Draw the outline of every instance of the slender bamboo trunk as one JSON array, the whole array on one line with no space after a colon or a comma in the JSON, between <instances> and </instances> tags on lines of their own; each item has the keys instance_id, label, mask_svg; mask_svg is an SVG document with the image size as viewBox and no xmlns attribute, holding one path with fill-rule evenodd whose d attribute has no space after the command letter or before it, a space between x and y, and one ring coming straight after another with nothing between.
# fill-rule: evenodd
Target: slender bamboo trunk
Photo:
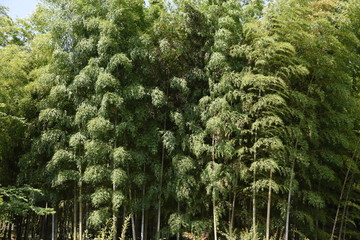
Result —
<instances>
[{"instance_id":1,"label":"slender bamboo trunk","mask_svg":"<svg viewBox=\"0 0 360 240\"><path fill-rule=\"evenodd\" d=\"M24 235L23 239L26 240L28 240L28 232L30 224L31 215L30 215L26 217L25 227L24 231Z\"/></svg>"},{"instance_id":2,"label":"slender bamboo trunk","mask_svg":"<svg viewBox=\"0 0 360 240\"><path fill-rule=\"evenodd\" d=\"M345 222L343 233L343 239L346 239L346 232L347 226L347 222ZM349 218L348 217L349 211L349 206L347 206L346 209L345 219Z\"/></svg>"},{"instance_id":3,"label":"slender bamboo trunk","mask_svg":"<svg viewBox=\"0 0 360 240\"><path fill-rule=\"evenodd\" d=\"M46 228L47 224L47 216L46 214L43 218L41 229L41 233L40 238L45 239ZM48 203L46 202L45 208L48 208Z\"/></svg>"},{"instance_id":4,"label":"slender bamboo trunk","mask_svg":"<svg viewBox=\"0 0 360 240\"><path fill-rule=\"evenodd\" d=\"M256 191L255 187L256 177L256 169L255 167L253 174L253 185L254 183L253 190L253 195L252 199L253 209L252 208L253 216L252 222L253 228L253 237L255 237L257 232L256 227ZM254 150L254 154L253 159L254 157L254 162L258 161L257 160L257 152L255 148ZM254 145L257 141L257 133L255 133L255 140Z\"/></svg>"},{"instance_id":5,"label":"slender bamboo trunk","mask_svg":"<svg viewBox=\"0 0 360 240\"><path fill-rule=\"evenodd\" d=\"M270 238L270 222L271 206L271 195L272 185L271 187L272 179L272 170L270 170L270 176L268 197L267 212L266 229L266 240L269 240Z\"/></svg>"},{"instance_id":6,"label":"slender bamboo trunk","mask_svg":"<svg viewBox=\"0 0 360 240\"><path fill-rule=\"evenodd\" d=\"M285 231L285 240L288 240L289 236L289 225L290 217L291 201L293 182L295 175L295 158L296 157L292 158L292 164L290 176L289 191L288 193L287 206ZM298 140L296 140L295 145L295 150L297 150L298 142Z\"/></svg>"},{"instance_id":7,"label":"slender bamboo trunk","mask_svg":"<svg viewBox=\"0 0 360 240\"><path fill-rule=\"evenodd\" d=\"M131 219L132 231L133 239L136 239L136 231L135 218L135 214L131 214Z\"/></svg>"},{"instance_id":8,"label":"slender bamboo trunk","mask_svg":"<svg viewBox=\"0 0 360 240\"><path fill-rule=\"evenodd\" d=\"M132 231L132 235L133 239L136 239L136 233L135 218L135 214L133 213L131 213L131 221ZM129 190L129 199L131 203L132 201L132 193L130 188Z\"/></svg>"},{"instance_id":9,"label":"slender bamboo trunk","mask_svg":"<svg viewBox=\"0 0 360 240\"><path fill-rule=\"evenodd\" d=\"M33 240L35 238L37 222L37 216L33 214L32 214L30 226L31 231L30 236L31 234L31 240Z\"/></svg>"},{"instance_id":10,"label":"slender bamboo trunk","mask_svg":"<svg viewBox=\"0 0 360 240\"><path fill-rule=\"evenodd\" d=\"M231 219L232 209L232 205L231 203L231 205L228 210L228 221L229 233L231 233ZM232 203L232 197L231 194L229 194L228 198L229 204L230 202Z\"/></svg>"},{"instance_id":11,"label":"slender bamboo trunk","mask_svg":"<svg viewBox=\"0 0 360 240\"><path fill-rule=\"evenodd\" d=\"M142 192L142 207L141 224L141 240L144 240L145 220L145 187L146 183L144 181ZM143 169L144 175L145 177L146 170L146 166L145 163Z\"/></svg>"},{"instance_id":12,"label":"slender bamboo trunk","mask_svg":"<svg viewBox=\"0 0 360 240\"><path fill-rule=\"evenodd\" d=\"M232 207L230 223L230 231L231 235L233 233L234 225L234 219L235 211L236 195L236 187L235 185L235 189L233 194Z\"/></svg>"},{"instance_id":13,"label":"slender bamboo trunk","mask_svg":"<svg viewBox=\"0 0 360 240\"><path fill-rule=\"evenodd\" d=\"M79 240L83 240L83 200L82 202L83 195L83 191L82 182L80 179L79 186L79 221L78 219L79 225ZM82 177L82 170L80 166L80 174Z\"/></svg>"},{"instance_id":14,"label":"slender bamboo trunk","mask_svg":"<svg viewBox=\"0 0 360 240\"><path fill-rule=\"evenodd\" d=\"M12 230L13 224L10 223L9 226L7 238L9 240L11 240L12 236Z\"/></svg>"},{"instance_id":15,"label":"slender bamboo trunk","mask_svg":"<svg viewBox=\"0 0 360 240\"><path fill-rule=\"evenodd\" d=\"M89 204L86 200L85 203L85 212L84 216L85 214L84 228L84 232L88 233L88 226L86 220L87 219L89 218ZM88 240L88 237L86 236L83 237L87 240ZM85 190L86 192L88 191L86 190Z\"/></svg>"},{"instance_id":16,"label":"slender bamboo trunk","mask_svg":"<svg viewBox=\"0 0 360 240\"><path fill-rule=\"evenodd\" d=\"M51 238L53 240L55 240L55 214L52 214L52 223Z\"/></svg>"},{"instance_id":17,"label":"slender bamboo trunk","mask_svg":"<svg viewBox=\"0 0 360 240\"><path fill-rule=\"evenodd\" d=\"M339 199L339 201L335 217L331 235L330 240L333 240L334 238L336 226L339 213L342 200L345 188L346 183L348 178L348 176L350 172L350 167L349 167L346 173L346 174L343 184Z\"/></svg>"},{"instance_id":18,"label":"slender bamboo trunk","mask_svg":"<svg viewBox=\"0 0 360 240\"><path fill-rule=\"evenodd\" d=\"M160 177L160 186L158 204L157 222L156 234L157 236L155 237L159 238L160 236L160 231L161 211L161 205L162 181L163 176L164 160L165 150L163 145L162 154L161 170Z\"/></svg>"},{"instance_id":19,"label":"slender bamboo trunk","mask_svg":"<svg viewBox=\"0 0 360 240\"><path fill-rule=\"evenodd\" d=\"M112 226L113 240L116 240L117 238L117 223L118 221L116 213L116 210L113 206L113 212L112 221L113 219ZM113 192L117 191L116 190L116 186L114 182L113 184Z\"/></svg>"},{"instance_id":20,"label":"slender bamboo trunk","mask_svg":"<svg viewBox=\"0 0 360 240\"><path fill-rule=\"evenodd\" d=\"M214 232L214 240L217 240L217 225L216 208L215 197L213 197L213 216ZM214 189L213 191L215 191ZM214 193L213 194L214 196Z\"/></svg>"},{"instance_id":21,"label":"slender bamboo trunk","mask_svg":"<svg viewBox=\"0 0 360 240\"><path fill-rule=\"evenodd\" d=\"M77 210L78 212L77 205L77 193L76 184L74 187L74 197L73 214L73 240L77 240L77 224L78 220L77 217L78 219Z\"/></svg>"},{"instance_id":22,"label":"slender bamboo trunk","mask_svg":"<svg viewBox=\"0 0 360 240\"><path fill-rule=\"evenodd\" d=\"M145 211L145 228L144 235L144 239L148 239L148 233L149 235L148 230L148 211Z\"/></svg>"},{"instance_id":23,"label":"slender bamboo trunk","mask_svg":"<svg viewBox=\"0 0 360 240\"><path fill-rule=\"evenodd\" d=\"M214 240L217 240L217 217L216 212L215 191L216 191L213 186L212 198L213 204L213 216L214 234ZM212 161L214 165L215 163L215 137L213 134L212 139Z\"/></svg>"},{"instance_id":24,"label":"slender bamboo trunk","mask_svg":"<svg viewBox=\"0 0 360 240\"><path fill-rule=\"evenodd\" d=\"M341 224L338 237L338 240L341 240L342 239L342 235L344 223L345 219L346 220L345 216L346 214L347 204L345 204L343 211L342 217ZM348 187L345 199L345 203L347 203L349 198L350 193L352 188L354 176L354 174L352 174L350 179L350 183Z\"/></svg>"},{"instance_id":25,"label":"slender bamboo trunk","mask_svg":"<svg viewBox=\"0 0 360 240\"><path fill-rule=\"evenodd\" d=\"M69 218L68 215L69 217L69 209L67 201L65 204L64 213L63 222L63 226L62 239L67 239L68 231L68 227L69 223L68 225Z\"/></svg>"},{"instance_id":26,"label":"slender bamboo trunk","mask_svg":"<svg viewBox=\"0 0 360 240\"><path fill-rule=\"evenodd\" d=\"M161 218L161 203L162 191L163 173L164 169L165 151L165 147L163 143L162 150L161 159L161 163L160 182L160 186L158 204L157 223L156 234L156 238L159 239L160 237ZM167 125L167 119L165 114L164 120L164 124L163 128L165 132L166 131Z\"/></svg>"},{"instance_id":27,"label":"slender bamboo trunk","mask_svg":"<svg viewBox=\"0 0 360 240\"><path fill-rule=\"evenodd\" d=\"M113 209L113 223L112 227L113 235L113 240L116 240L118 237L117 225L118 223L117 212L117 208L116 210L114 206ZM114 145L114 149L118 148L117 147L117 139L116 130L114 133L114 140L115 138ZM116 109L115 126L119 125L118 124L118 114L117 109ZM116 188L116 184L114 181L112 184L113 191L115 194ZM115 162L114 161L113 164L113 172L116 168Z\"/></svg>"},{"instance_id":28,"label":"slender bamboo trunk","mask_svg":"<svg viewBox=\"0 0 360 240\"><path fill-rule=\"evenodd\" d=\"M295 160L293 162L293 167L292 165L290 180L288 196L287 203L286 221L285 232L285 240L288 240L289 236L289 226L290 214L291 200L292 188L294 176Z\"/></svg>"}]
</instances>

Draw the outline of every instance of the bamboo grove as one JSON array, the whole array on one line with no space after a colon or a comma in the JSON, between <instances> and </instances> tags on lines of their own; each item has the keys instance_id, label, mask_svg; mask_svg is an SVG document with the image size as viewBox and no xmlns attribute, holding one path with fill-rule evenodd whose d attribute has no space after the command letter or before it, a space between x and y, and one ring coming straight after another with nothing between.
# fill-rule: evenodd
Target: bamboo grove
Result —
<instances>
[{"instance_id":1,"label":"bamboo grove","mask_svg":"<svg viewBox=\"0 0 360 240\"><path fill-rule=\"evenodd\" d=\"M95 239L119 239L123 225L127 225L125 239L250 239L319 240L332 239L360 239L360 181L359 158L360 100L360 2L356 0L174 0L169 2L157 0L45 0L28 20L14 20L8 17L6 8L1 7L0 56L0 236L4 239L66 239L81 240L94 238L100 229L110 230Z\"/></svg>"}]
</instances>

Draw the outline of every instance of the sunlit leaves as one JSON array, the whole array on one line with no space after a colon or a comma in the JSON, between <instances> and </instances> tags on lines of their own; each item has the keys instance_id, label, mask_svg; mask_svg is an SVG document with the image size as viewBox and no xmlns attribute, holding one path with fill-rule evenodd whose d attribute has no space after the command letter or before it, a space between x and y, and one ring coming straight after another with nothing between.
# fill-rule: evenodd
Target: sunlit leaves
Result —
<instances>
[{"instance_id":1,"label":"sunlit leaves","mask_svg":"<svg viewBox=\"0 0 360 240\"><path fill-rule=\"evenodd\" d=\"M105 164L109 162L110 154L110 146L103 142L94 140L85 143L85 157L88 164L92 165L101 164Z\"/></svg>"},{"instance_id":2,"label":"sunlit leaves","mask_svg":"<svg viewBox=\"0 0 360 240\"><path fill-rule=\"evenodd\" d=\"M152 104L157 107L161 107L166 104L166 98L164 92L159 89L160 88L156 88L152 90L151 95L152 100Z\"/></svg>"},{"instance_id":3,"label":"sunlit leaves","mask_svg":"<svg viewBox=\"0 0 360 240\"><path fill-rule=\"evenodd\" d=\"M112 204L114 209L118 209L123 205L126 200L126 196L120 191L113 191L112 198Z\"/></svg>"},{"instance_id":4,"label":"sunlit leaves","mask_svg":"<svg viewBox=\"0 0 360 240\"><path fill-rule=\"evenodd\" d=\"M51 171L57 168L61 168L64 165L70 164L74 161L73 156L71 153L65 150L59 150L57 151L56 151L51 160L48 162L47 167L48 170Z\"/></svg>"},{"instance_id":5,"label":"sunlit leaves","mask_svg":"<svg viewBox=\"0 0 360 240\"><path fill-rule=\"evenodd\" d=\"M107 120L102 117L98 117L89 121L87 125L87 128L90 134L93 138L100 139L105 139L109 137L109 134L112 129L113 129L113 125Z\"/></svg>"},{"instance_id":6,"label":"sunlit leaves","mask_svg":"<svg viewBox=\"0 0 360 240\"><path fill-rule=\"evenodd\" d=\"M95 84L95 88L96 92L100 94L103 93L115 91L119 86L119 80L115 79L111 74L105 72L101 72L99 75L97 80Z\"/></svg>"},{"instance_id":7,"label":"sunlit leaves","mask_svg":"<svg viewBox=\"0 0 360 240\"><path fill-rule=\"evenodd\" d=\"M70 183L75 182L79 179L79 175L77 171L73 170L60 170L55 176L52 182L52 186L55 187L60 186L66 183Z\"/></svg>"},{"instance_id":8,"label":"sunlit leaves","mask_svg":"<svg viewBox=\"0 0 360 240\"><path fill-rule=\"evenodd\" d=\"M114 163L118 166L124 166L126 165L126 161L129 160L129 154L123 147L119 147L113 150L113 157Z\"/></svg>"},{"instance_id":9,"label":"sunlit leaves","mask_svg":"<svg viewBox=\"0 0 360 240\"><path fill-rule=\"evenodd\" d=\"M78 132L71 136L69 142L69 146L75 148L76 150L82 148L84 145L86 141L86 137L80 133Z\"/></svg>"},{"instance_id":10,"label":"sunlit leaves","mask_svg":"<svg viewBox=\"0 0 360 240\"><path fill-rule=\"evenodd\" d=\"M109 189L99 188L91 195L91 200L92 204L96 207L98 207L102 205L104 206L105 205L110 201L111 197L111 193Z\"/></svg>"},{"instance_id":11,"label":"sunlit leaves","mask_svg":"<svg viewBox=\"0 0 360 240\"><path fill-rule=\"evenodd\" d=\"M125 69L123 70L128 71L131 69L132 65L132 61L124 54L114 54L116 55L112 56L108 64L107 69L109 72L113 72L116 70L120 71L118 70Z\"/></svg>"},{"instance_id":12,"label":"sunlit leaves","mask_svg":"<svg viewBox=\"0 0 360 240\"><path fill-rule=\"evenodd\" d=\"M109 209L106 207L105 207L98 210L93 211L90 215L88 221L90 225L98 227L105 223L107 219L109 219L111 215L110 214Z\"/></svg>"},{"instance_id":13,"label":"sunlit leaves","mask_svg":"<svg viewBox=\"0 0 360 240\"><path fill-rule=\"evenodd\" d=\"M109 171L105 166L99 165L95 165L93 166L87 167L84 173L83 178L85 182L91 183L95 185L97 184L101 184L101 183L109 178Z\"/></svg>"},{"instance_id":14,"label":"sunlit leaves","mask_svg":"<svg viewBox=\"0 0 360 240\"><path fill-rule=\"evenodd\" d=\"M125 171L119 168L117 168L112 171L111 178L113 184L118 187L123 185L126 181L127 179L127 175Z\"/></svg>"},{"instance_id":15,"label":"sunlit leaves","mask_svg":"<svg viewBox=\"0 0 360 240\"><path fill-rule=\"evenodd\" d=\"M97 108L93 106L86 104L81 104L77 110L75 117L75 124L79 125L80 127L87 126L88 122L96 116L97 112Z\"/></svg>"},{"instance_id":16,"label":"sunlit leaves","mask_svg":"<svg viewBox=\"0 0 360 240\"><path fill-rule=\"evenodd\" d=\"M53 127L62 123L64 119L64 115L60 110L56 109L45 109L41 111L39 117L39 121L43 123L45 126L49 127Z\"/></svg>"},{"instance_id":17,"label":"sunlit leaves","mask_svg":"<svg viewBox=\"0 0 360 240\"><path fill-rule=\"evenodd\" d=\"M170 152L172 152L174 149L176 145L176 140L173 133L171 131L167 131L163 134L162 139L163 145L165 148L166 149Z\"/></svg>"},{"instance_id":18,"label":"sunlit leaves","mask_svg":"<svg viewBox=\"0 0 360 240\"><path fill-rule=\"evenodd\" d=\"M172 78L170 82L170 86L175 89L179 89L181 91L185 94L186 94L190 91L189 90L187 86L187 83L185 79L175 77L173 78Z\"/></svg>"}]
</instances>

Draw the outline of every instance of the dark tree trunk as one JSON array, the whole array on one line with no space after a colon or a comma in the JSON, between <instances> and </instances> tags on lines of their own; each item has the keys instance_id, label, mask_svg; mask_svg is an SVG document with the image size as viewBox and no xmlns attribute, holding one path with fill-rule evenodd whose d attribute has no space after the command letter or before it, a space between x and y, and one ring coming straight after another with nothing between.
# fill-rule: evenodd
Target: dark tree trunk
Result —
<instances>
[{"instance_id":1,"label":"dark tree trunk","mask_svg":"<svg viewBox=\"0 0 360 240\"><path fill-rule=\"evenodd\" d=\"M28 240L28 231L30 219L31 216L27 216L24 223L24 233L23 238L24 240Z\"/></svg>"},{"instance_id":2,"label":"dark tree trunk","mask_svg":"<svg viewBox=\"0 0 360 240\"><path fill-rule=\"evenodd\" d=\"M15 219L15 228L16 238L17 240L21 240L22 229L22 225L23 217L19 216L16 216Z\"/></svg>"},{"instance_id":3,"label":"dark tree trunk","mask_svg":"<svg viewBox=\"0 0 360 240\"><path fill-rule=\"evenodd\" d=\"M7 238L9 240L11 240L12 234L12 225L10 222L9 226Z\"/></svg>"}]
</instances>

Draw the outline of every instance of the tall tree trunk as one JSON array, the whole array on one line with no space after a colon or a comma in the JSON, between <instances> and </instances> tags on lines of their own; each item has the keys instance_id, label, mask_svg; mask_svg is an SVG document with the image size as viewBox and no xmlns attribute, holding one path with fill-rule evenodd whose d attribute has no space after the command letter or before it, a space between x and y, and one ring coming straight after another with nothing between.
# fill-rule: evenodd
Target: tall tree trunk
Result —
<instances>
[{"instance_id":1,"label":"tall tree trunk","mask_svg":"<svg viewBox=\"0 0 360 240\"><path fill-rule=\"evenodd\" d=\"M266 240L269 240L270 238L270 222L271 206L271 195L272 185L271 187L272 179L272 170L270 170L270 176L268 197L267 212L266 229Z\"/></svg>"},{"instance_id":2,"label":"tall tree trunk","mask_svg":"<svg viewBox=\"0 0 360 240\"><path fill-rule=\"evenodd\" d=\"M28 240L28 230L30 223L31 215L30 215L26 217L26 220L24 226L25 224L24 229L24 234L23 238L24 240Z\"/></svg>"},{"instance_id":3,"label":"tall tree trunk","mask_svg":"<svg viewBox=\"0 0 360 240\"><path fill-rule=\"evenodd\" d=\"M141 240L144 240L145 221L145 190L146 182L144 182L142 192L142 207L141 224ZM146 166L144 162L143 173L144 171L144 175L145 177L146 170Z\"/></svg>"},{"instance_id":4,"label":"tall tree trunk","mask_svg":"<svg viewBox=\"0 0 360 240\"><path fill-rule=\"evenodd\" d=\"M339 213L344 192L346 183L348 178L348 176L350 172L350 167L349 167L346 173L346 174L343 184L339 199L339 201L335 217L333 226L331 235L330 240L333 240L334 238L336 226Z\"/></svg>"},{"instance_id":5,"label":"tall tree trunk","mask_svg":"<svg viewBox=\"0 0 360 240\"><path fill-rule=\"evenodd\" d=\"M68 234L68 222L69 211L68 202L65 202L63 210L63 223L62 221L63 228L62 235L62 239L66 239Z\"/></svg>"},{"instance_id":6,"label":"tall tree trunk","mask_svg":"<svg viewBox=\"0 0 360 240\"><path fill-rule=\"evenodd\" d=\"M295 173L294 172L295 164L295 160L293 160L291 172L290 177L289 189L287 203L286 219L285 234L285 240L288 240L289 236L289 226L290 216L291 198L293 181Z\"/></svg>"},{"instance_id":7,"label":"tall tree trunk","mask_svg":"<svg viewBox=\"0 0 360 240\"><path fill-rule=\"evenodd\" d=\"M165 147L163 143L162 145L161 164L160 181L160 185L158 203L158 208L157 219L156 238L159 239L160 237L161 218L161 202L162 192L163 174L164 169L165 151ZM167 121L166 112L165 115L164 120L164 124L163 128L165 132L166 131L167 125Z\"/></svg>"},{"instance_id":8,"label":"tall tree trunk","mask_svg":"<svg viewBox=\"0 0 360 240\"><path fill-rule=\"evenodd\" d=\"M54 240L55 240L55 226L56 228L55 223L55 214L56 213L52 214L52 226L51 235L52 235L51 239Z\"/></svg>"},{"instance_id":9,"label":"tall tree trunk","mask_svg":"<svg viewBox=\"0 0 360 240\"><path fill-rule=\"evenodd\" d=\"M30 226L31 231L30 236L31 234L31 240L33 240L35 237L36 232L37 220L38 219L36 215L32 214L31 217L32 215L30 223L31 228Z\"/></svg>"},{"instance_id":10,"label":"tall tree trunk","mask_svg":"<svg viewBox=\"0 0 360 240\"><path fill-rule=\"evenodd\" d=\"M345 240L346 238L346 232L347 226L347 222L345 222L344 226L343 235L343 239ZM348 217L349 211L349 206L347 206L346 209L345 219L349 218Z\"/></svg>"},{"instance_id":11,"label":"tall tree trunk","mask_svg":"<svg viewBox=\"0 0 360 240\"><path fill-rule=\"evenodd\" d=\"M85 212L84 216L85 214L84 228L84 232L88 233L88 226L86 220L87 219L89 218L89 204L86 200L85 203ZM83 237L87 240L88 240L88 237L86 236Z\"/></svg>"},{"instance_id":12,"label":"tall tree trunk","mask_svg":"<svg viewBox=\"0 0 360 240\"><path fill-rule=\"evenodd\" d=\"M7 238L9 240L11 240L12 236L12 230L13 224L10 223L9 226Z\"/></svg>"},{"instance_id":13,"label":"tall tree trunk","mask_svg":"<svg viewBox=\"0 0 360 240\"><path fill-rule=\"evenodd\" d=\"M148 229L148 211L145 211L145 228L144 235L144 239L148 239L148 234L149 236Z\"/></svg>"},{"instance_id":14,"label":"tall tree trunk","mask_svg":"<svg viewBox=\"0 0 360 240\"><path fill-rule=\"evenodd\" d=\"M217 217L216 212L215 191L216 191L213 186L212 194L213 208L213 216L214 234L214 240L217 240ZM214 165L215 163L215 146L216 142L215 141L215 137L213 133L212 140L212 161Z\"/></svg>"},{"instance_id":15,"label":"tall tree trunk","mask_svg":"<svg viewBox=\"0 0 360 240\"><path fill-rule=\"evenodd\" d=\"M348 207L348 205L346 203L344 207L343 210L341 224L338 237L338 240L340 240L342 239L342 235L344 224L344 223L346 219L345 214L346 216L346 211ZM345 203L349 202L348 201L349 197L352 187L354 178L354 174L351 175L351 176L349 185L347 191L345 199Z\"/></svg>"},{"instance_id":16,"label":"tall tree trunk","mask_svg":"<svg viewBox=\"0 0 360 240\"><path fill-rule=\"evenodd\" d=\"M117 210L114 206L112 210L113 212L113 223L112 228L113 240L115 240L118 238L117 223L118 225ZM114 136L114 149L118 148L117 147L117 138L116 131L115 129ZM118 114L117 109L116 109L115 126L119 125L118 124ZM116 188L116 184L114 181L112 184L113 191L115 194ZM114 161L113 164L113 172L116 168L115 162Z\"/></svg>"},{"instance_id":17,"label":"tall tree trunk","mask_svg":"<svg viewBox=\"0 0 360 240\"><path fill-rule=\"evenodd\" d=\"M79 240L83 240L83 200L82 202L83 196L83 191L82 182L80 179L79 186ZM80 176L82 176L82 171L80 167Z\"/></svg>"},{"instance_id":18,"label":"tall tree trunk","mask_svg":"<svg viewBox=\"0 0 360 240\"><path fill-rule=\"evenodd\" d=\"M73 240L77 240L77 225L78 219L77 210L78 212L77 205L77 193L76 184L74 187L74 197L73 214Z\"/></svg>"},{"instance_id":19,"label":"tall tree trunk","mask_svg":"<svg viewBox=\"0 0 360 240\"><path fill-rule=\"evenodd\" d=\"M295 163L296 157L293 157L292 160L292 164L290 176L289 190L288 194L287 205L286 217L285 230L285 240L288 240L289 234L289 224L290 218L291 200L292 191L294 176L295 178ZM297 150L298 144L298 138L295 143L295 150Z\"/></svg>"},{"instance_id":20,"label":"tall tree trunk","mask_svg":"<svg viewBox=\"0 0 360 240\"><path fill-rule=\"evenodd\" d=\"M232 207L231 211L230 226L229 225L230 231L231 235L232 234L234 229L234 219L235 211L236 195L236 186L235 184L232 203L231 209Z\"/></svg>"},{"instance_id":21,"label":"tall tree trunk","mask_svg":"<svg viewBox=\"0 0 360 240\"><path fill-rule=\"evenodd\" d=\"M118 233L117 228L118 221L116 213L116 210L113 206L113 208L112 212L113 210L112 222L113 220L112 224L112 228L113 240L116 240L117 238ZM116 186L114 182L113 184L113 192L117 191L116 190Z\"/></svg>"},{"instance_id":22,"label":"tall tree trunk","mask_svg":"<svg viewBox=\"0 0 360 240\"><path fill-rule=\"evenodd\" d=\"M214 233L214 240L217 240L217 222L216 209L215 196L213 196L213 217ZM213 188L213 195L215 195L214 192L215 191Z\"/></svg>"},{"instance_id":23,"label":"tall tree trunk","mask_svg":"<svg viewBox=\"0 0 360 240\"><path fill-rule=\"evenodd\" d=\"M131 214L131 219L132 231L133 239L136 239L136 231L135 218L135 214Z\"/></svg>"},{"instance_id":24,"label":"tall tree trunk","mask_svg":"<svg viewBox=\"0 0 360 240\"><path fill-rule=\"evenodd\" d=\"M46 230L47 222L47 215L43 216L43 219L41 229L41 233L40 238L45 239ZM48 203L46 202L45 208L48 208Z\"/></svg>"},{"instance_id":25,"label":"tall tree trunk","mask_svg":"<svg viewBox=\"0 0 360 240\"><path fill-rule=\"evenodd\" d=\"M16 239L22 240L21 239L22 233L23 217L19 216L17 216L15 222L16 223L15 226Z\"/></svg>"},{"instance_id":26,"label":"tall tree trunk","mask_svg":"<svg viewBox=\"0 0 360 240\"><path fill-rule=\"evenodd\" d=\"M252 201L253 207L252 211L253 215L252 223L253 227L253 237L255 238L257 232L256 225L256 191L255 187L256 177L256 168L254 168L253 177L253 185L254 183L253 190L253 194ZM258 161L257 160L257 152L255 148L254 150L254 154L253 159L254 157L254 162ZM257 133L255 133L255 140L254 145L257 141Z\"/></svg>"},{"instance_id":27,"label":"tall tree trunk","mask_svg":"<svg viewBox=\"0 0 360 240\"><path fill-rule=\"evenodd\" d=\"M132 235L133 239L136 239L136 232L135 219L135 215L132 211L131 213L131 221L132 231ZM131 203L132 201L132 195L131 188L129 188L129 199Z\"/></svg>"}]
</instances>

